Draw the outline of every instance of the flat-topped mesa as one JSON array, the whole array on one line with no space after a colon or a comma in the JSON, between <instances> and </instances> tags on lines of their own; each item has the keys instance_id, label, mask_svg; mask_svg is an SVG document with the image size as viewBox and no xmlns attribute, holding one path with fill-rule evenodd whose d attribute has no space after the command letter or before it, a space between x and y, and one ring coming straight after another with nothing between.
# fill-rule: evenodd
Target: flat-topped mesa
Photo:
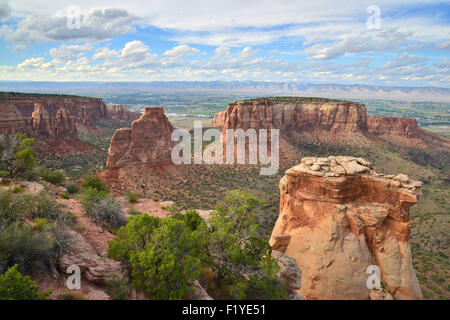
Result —
<instances>
[{"instance_id":1,"label":"flat-topped mesa","mask_svg":"<svg viewBox=\"0 0 450 320\"><path fill-rule=\"evenodd\" d=\"M108 153L107 166L108 169L118 168L138 164L159 165L170 162L171 158L171 151L174 145L171 139L173 128L171 124L164 113L163 107L146 107L143 115L137 120L132 122L132 128L124 128L116 130L111 142Z\"/></svg>"},{"instance_id":2,"label":"flat-topped mesa","mask_svg":"<svg viewBox=\"0 0 450 320\"><path fill-rule=\"evenodd\" d=\"M280 182L280 212L270 240L271 248L285 253L296 260L302 272L302 289L297 292L307 299L368 299L371 291L367 286L367 268L371 265L379 265L381 272L381 281L388 292L396 299L422 299L422 293L412 263L409 237L411 224L408 210L420 199L422 182L410 180L406 175L401 174L394 176L377 173L372 167L371 163L361 158L347 157L334 157L320 158L311 157L302 159L300 164L287 170Z\"/></svg>"},{"instance_id":3,"label":"flat-topped mesa","mask_svg":"<svg viewBox=\"0 0 450 320\"><path fill-rule=\"evenodd\" d=\"M354 102L317 98L290 97L273 97L241 100L228 104L226 110L216 113L212 122L212 127L221 127L223 131L227 129L279 129L282 136L290 136L299 141L309 142L322 141L326 142L364 145L368 143L385 140L400 146L410 146L423 148L432 147L450 148L450 139L436 135L419 128L416 119L384 117L367 117L365 105Z\"/></svg>"},{"instance_id":4,"label":"flat-topped mesa","mask_svg":"<svg viewBox=\"0 0 450 320\"><path fill-rule=\"evenodd\" d=\"M122 105L108 104L110 105L106 105L107 111L108 116L112 119L120 121L131 122L138 119L142 115L138 112L134 112L129 110L127 106Z\"/></svg>"},{"instance_id":5,"label":"flat-topped mesa","mask_svg":"<svg viewBox=\"0 0 450 320\"><path fill-rule=\"evenodd\" d=\"M308 131L321 130L333 132L348 131L366 131L366 110L363 104L352 102L323 99L317 98L318 99L308 98L287 99L278 98L277 100L267 99L243 100L228 104L227 109L217 114L214 119L213 126L220 126L224 129L235 129L239 128L246 130L250 128L259 129L279 128L282 133L290 133L295 130L301 132Z\"/></svg>"}]
</instances>

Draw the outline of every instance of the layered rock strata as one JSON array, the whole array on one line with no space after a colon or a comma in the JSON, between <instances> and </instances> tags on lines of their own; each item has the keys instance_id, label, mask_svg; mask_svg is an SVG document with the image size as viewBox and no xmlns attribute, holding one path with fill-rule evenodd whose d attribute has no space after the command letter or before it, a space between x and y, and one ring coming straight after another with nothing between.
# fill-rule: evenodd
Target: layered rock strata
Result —
<instances>
[{"instance_id":1,"label":"layered rock strata","mask_svg":"<svg viewBox=\"0 0 450 320\"><path fill-rule=\"evenodd\" d=\"M302 284L299 294L307 299L369 299L371 291L367 286L368 266L376 265L380 268L382 284L395 299L422 299L422 293L412 263L409 238L411 223L408 210L420 199L422 182L410 180L406 175L389 176L378 173L373 169L371 163L361 158L347 157L336 157L320 158L311 157L302 159L300 164L286 171L285 175L280 182L280 212L270 240L271 248L285 253L296 260L302 272Z\"/></svg>"},{"instance_id":2,"label":"layered rock strata","mask_svg":"<svg viewBox=\"0 0 450 320\"><path fill-rule=\"evenodd\" d=\"M171 158L171 151L174 144L171 140L171 136L173 129L172 125L164 114L163 107L146 107L143 115L137 120L132 122L132 128L124 128L116 130L111 142L108 153L107 166L108 169L124 167L136 164L158 165L170 162Z\"/></svg>"}]
</instances>

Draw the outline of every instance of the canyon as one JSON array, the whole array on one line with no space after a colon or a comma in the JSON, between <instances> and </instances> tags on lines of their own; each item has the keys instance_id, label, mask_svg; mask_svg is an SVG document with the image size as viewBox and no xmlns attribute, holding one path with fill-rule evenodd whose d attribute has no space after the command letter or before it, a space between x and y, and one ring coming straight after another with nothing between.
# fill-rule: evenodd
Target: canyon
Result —
<instances>
[{"instance_id":1,"label":"canyon","mask_svg":"<svg viewBox=\"0 0 450 320\"><path fill-rule=\"evenodd\" d=\"M300 164L287 170L279 185L280 191L280 205L279 216L274 227L270 241L271 247L295 259L302 272L302 285L298 293L307 299L367 299L375 295L367 286L368 266L376 265L380 268L382 284L389 295L396 299L422 299L422 293L412 264L411 247L409 239L411 225L409 209L420 199L422 182L411 180L405 174L387 175L376 172L371 163L361 158L336 156L327 158L307 157L302 159Z\"/></svg>"},{"instance_id":2,"label":"canyon","mask_svg":"<svg viewBox=\"0 0 450 320\"><path fill-rule=\"evenodd\" d=\"M51 95L8 93L0 93L0 133L9 134L20 132L37 139L35 149L41 153L54 153L58 154L86 152L94 151L94 148L82 142L78 138L77 126L82 125L90 129L96 129L96 122L105 119L111 119L124 122L131 122L139 117L139 113L129 111L126 106L118 105L106 105L101 99L95 98L61 95Z\"/></svg>"}]
</instances>

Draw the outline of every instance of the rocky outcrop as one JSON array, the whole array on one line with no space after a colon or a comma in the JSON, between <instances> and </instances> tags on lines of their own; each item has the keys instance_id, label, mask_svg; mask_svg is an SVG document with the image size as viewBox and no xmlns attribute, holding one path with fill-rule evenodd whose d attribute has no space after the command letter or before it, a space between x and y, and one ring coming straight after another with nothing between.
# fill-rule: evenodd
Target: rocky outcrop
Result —
<instances>
[{"instance_id":1,"label":"rocky outcrop","mask_svg":"<svg viewBox=\"0 0 450 320\"><path fill-rule=\"evenodd\" d=\"M91 244L80 234L72 230L69 230L70 236L72 237L72 241L69 252L64 253L59 260L60 270L66 273L68 268L72 265L75 265L79 267L82 275L87 280L94 283L104 285L106 284L107 279L115 275L122 276L126 275L126 270L119 261L113 260L99 255Z\"/></svg>"},{"instance_id":2,"label":"rocky outcrop","mask_svg":"<svg viewBox=\"0 0 450 320\"><path fill-rule=\"evenodd\" d=\"M369 299L370 291L367 285L367 268L372 264L380 267L382 284L395 299L422 299L422 293L412 263L409 237L411 224L408 210L419 200L422 183L418 181L412 181L405 175L390 176L377 173L372 167L371 163L361 158L343 157L313 158L302 158L300 164L286 171L285 175L280 182L280 212L270 240L271 248L285 253L296 260L302 272L302 287L298 293L307 299Z\"/></svg>"},{"instance_id":3,"label":"rocky outcrop","mask_svg":"<svg viewBox=\"0 0 450 320\"><path fill-rule=\"evenodd\" d=\"M170 162L171 158L171 150L174 144L171 140L171 136L173 129L172 125L164 114L163 107L146 107L143 115L137 120L132 123L132 128L124 128L116 130L111 142L108 153L107 166L108 169L118 168L137 164L158 165Z\"/></svg>"},{"instance_id":4,"label":"rocky outcrop","mask_svg":"<svg viewBox=\"0 0 450 320\"><path fill-rule=\"evenodd\" d=\"M280 97L276 98L261 98L249 100L243 100L228 104L226 110L216 113L212 122L212 127L220 127L224 130L229 129L279 129L282 136L288 136L307 142L322 141L354 144L358 141L364 144L375 139L380 138L401 146L405 145L425 148L429 146L437 147L450 148L450 139L438 136L419 128L415 119L382 117L368 117L365 106L361 103L315 98L287 97Z\"/></svg>"},{"instance_id":5,"label":"rocky outcrop","mask_svg":"<svg viewBox=\"0 0 450 320\"><path fill-rule=\"evenodd\" d=\"M407 118L385 117L368 117L367 123L368 131L372 134L383 138L397 145L406 145L416 147L426 147L429 145L445 148L450 148L450 139L433 134L425 130L419 128L418 124L416 119Z\"/></svg>"},{"instance_id":6,"label":"rocky outcrop","mask_svg":"<svg viewBox=\"0 0 450 320\"><path fill-rule=\"evenodd\" d=\"M138 119L142 115L138 112L135 112L131 111L126 107L128 106L109 104L111 105L106 105L108 118L109 117L115 120L127 122L131 122Z\"/></svg>"},{"instance_id":7,"label":"rocky outcrop","mask_svg":"<svg viewBox=\"0 0 450 320\"><path fill-rule=\"evenodd\" d=\"M277 262L280 268L278 275L279 278L287 284L288 294L290 300L305 300L295 291L301 289L301 271L296 261L284 253L276 250L272 250L272 256Z\"/></svg>"},{"instance_id":8,"label":"rocky outcrop","mask_svg":"<svg viewBox=\"0 0 450 320\"><path fill-rule=\"evenodd\" d=\"M62 108L68 112L69 116L74 118L78 124L93 125L97 120L108 117L107 108L102 99L98 98L85 97L66 95L36 94L12 93L0 93L0 105L12 105L19 111L23 118L30 119L34 110L35 104L37 101L41 103L51 118L55 117L58 110Z\"/></svg>"}]
</instances>

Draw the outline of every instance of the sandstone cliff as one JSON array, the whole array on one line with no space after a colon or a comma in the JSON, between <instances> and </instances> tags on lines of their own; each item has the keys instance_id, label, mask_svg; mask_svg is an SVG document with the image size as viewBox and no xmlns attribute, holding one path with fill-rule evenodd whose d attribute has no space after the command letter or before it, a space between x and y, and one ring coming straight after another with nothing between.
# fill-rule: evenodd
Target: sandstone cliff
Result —
<instances>
[{"instance_id":1,"label":"sandstone cliff","mask_svg":"<svg viewBox=\"0 0 450 320\"><path fill-rule=\"evenodd\" d=\"M111 105L106 105L107 110L107 114L109 118L120 121L131 122L140 118L140 113L131 111L125 106L123 105L117 105L109 104Z\"/></svg>"},{"instance_id":2,"label":"sandstone cliff","mask_svg":"<svg viewBox=\"0 0 450 320\"><path fill-rule=\"evenodd\" d=\"M246 130L250 128L259 129L278 128L283 136L291 136L305 142L310 142L317 139L325 142L354 143L360 142L364 143L380 138L401 146L405 145L425 148L429 146L450 148L450 139L438 136L419 128L415 119L378 117L368 117L364 105L359 103L315 98L302 98L280 97L278 98L262 98L250 100L237 101L228 105L225 111L216 113L212 122L212 126L227 129L235 129L239 128Z\"/></svg>"},{"instance_id":3,"label":"sandstone cliff","mask_svg":"<svg viewBox=\"0 0 450 320\"><path fill-rule=\"evenodd\" d=\"M256 100L238 101L234 103L228 104L226 111L217 115L214 119L214 125L218 127L220 122L222 128L233 129L240 128L245 130L249 128L278 128L281 132L302 131L324 130L333 132L346 131L366 131L366 111L364 105L357 103L330 100L330 101L320 99L316 100L312 99L296 102L279 102L271 100L261 99Z\"/></svg>"},{"instance_id":4,"label":"sandstone cliff","mask_svg":"<svg viewBox=\"0 0 450 320\"><path fill-rule=\"evenodd\" d=\"M410 181L406 175L389 176L378 173L372 168L372 164L361 158L345 157L311 158L302 158L301 164L288 170L280 182L280 212L270 240L271 248L285 253L296 260L302 272L302 288L298 293L308 299L369 299L371 293L366 284L368 276L367 269L369 265L379 265L381 272L381 280L388 292L396 299L422 299L422 293L412 263L409 236L411 223L408 209L418 201L421 194L421 181Z\"/></svg>"},{"instance_id":5,"label":"sandstone cliff","mask_svg":"<svg viewBox=\"0 0 450 320\"><path fill-rule=\"evenodd\" d=\"M164 114L163 107L147 107L143 115L137 120L132 122L132 128L123 128L116 131L112 139L108 153L107 165L107 169L118 168L135 164L140 164L157 165L170 162L171 156L171 150L174 144L171 140L171 136L173 129L172 125Z\"/></svg>"},{"instance_id":6,"label":"sandstone cliff","mask_svg":"<svg viewBox=\"0 0 450 320\"><path fill-rule=\"evenodd\" d=\"M450 139L433 134L420 128L419 127L416 119L407 118L385 117L368 117L367 123L368 131L372 134L380 137L397 145L403 145L417 147L426 147L429 145L446 148L450 148Z\"/></svg>"},{"instance_id":7,"label":"sandstone cliff","mask_svg":"<svg viewBox=\"0 0 450 320\"><path fill-rule=\"evenodd\" d=\"M107 108L102 99L98 98L82 97L78 96L62 95L38 94L8 93L0 93L0 102L3 106L5 104L12 105L18 110L23 117L30 118L34 110L35 101L39 101L47 111L50 117L55 117L58 110L62 108L66 110L71 117L75 118L77 123L91 125L97 120L108 117L107 112Z\"/></svg>"}]
</instances>

